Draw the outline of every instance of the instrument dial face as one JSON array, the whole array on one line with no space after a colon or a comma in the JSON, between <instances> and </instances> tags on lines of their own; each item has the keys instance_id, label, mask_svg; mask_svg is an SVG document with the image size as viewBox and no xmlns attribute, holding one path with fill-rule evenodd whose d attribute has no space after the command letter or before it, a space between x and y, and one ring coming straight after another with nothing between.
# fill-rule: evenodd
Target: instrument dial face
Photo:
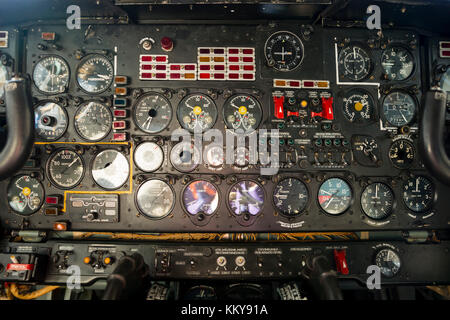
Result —
<instances>
[{"instance_id":1,"label":"instrument dial face","mask_svg":"<svg viewBox=\"0 0 450 320\"><path fill-rule=\"evenodd\" d=\"M401 261L399 256L394 250L387 248L381 250L376 254L375 261L376 265L380 268L380 272L387 277L393 277L398 273L401 266Z\"/></svg>"},{"instance_id":2,"label":"instrument dial face","mask_svg":"<svg viewBox=\"0 0 450 320\"><path fill-rule=\"evenodd\" d=\"M276 186L273 193L273 199L276 209L282 214L286 216L291 217L296 216L302 213L305 209L307 205L309 198L309 193L305 183L297 179L293 178L288 178L279 182Z\"/></svg>"},{"instance_id":3,"label":"instrument dial face","mask_svg":"<svg viewBox=\"0 0 450 320\"><path fill-rule=\"evenodd\" d=\"M129 164L127 158L123 154L116 150L112 149L108 149L100 152L95 156L92 166L92 176L95 182L102 188L111 190L116 189L120 187L126 182L129 177L130 171Z\"/></svg>"},{"instance_id":4,"label":"instrument dial face","mask_svg":"<svg viewBox=\"0 0 450 320\"><path fill-rule=\"evenodd\" d=\"M98 94L108 89L111 85L113 81L114 76L114 72L112 63L103 55L94 54L86 57L81 61L78 67L76 76L78 84L82 90L88 93Z\"/></svg>"},{"instance_id":5,"label":"instrument dial face","mask_svg":"<svg viewBox=\"0 0 450 320\"><path fill-rule=\"evenodd\" d=\"M20 175L22 176L17 176L12 179L8 187L7 196L9 205L13 211L19 214L28 216L34 213L41 207L44 200L44 189L42 185L38 180L27 175Z\"/></svg>"},{"instance_id":6,"label":"instrument dial face","mask_svg":"<svg viewBox=\"0 0 450 320\"><path fill-rule=\"evenodd\" d=\"M349 92L343 99L343 108L345 117L351 122L356 123L366 123L372 120L375 107L375 104L373 99L369 92L361 89L356 89Z\"/></svg>"},{"instance_id":7,"label":"instrument dial face","mask_svg":"<svg viewBox=\"0 0 450 320\"><path fill-rule=\"evenodd\" d=\"M394 166L400 169L404 169L410 167L414 161L415 155L415 150L413 144L407 140L403 139L394 141L389 150L389 157L391 161Z\"/></svg>"},{"instance_id":8,"label":"instrument dial face","mask_svg":"<svg viewBox=\"0 0 450 320\"><path fill-rule=\"evenodd\" d=\"M170 214L173 209L175 202L175 194L171 186L159 179L150 179L141 184L136 194L136 205L140 213L141 213L150 218L157 219L161 219Z\"/></svg>"},{"instance_id":9,"label":"instrument dial face","mask_svg":"<svg viewBox=\"0 0 450 320\"><path fill-rule=\"evenodd\" d=\"M426 212L430 210L433 204L434 198L434 187L432 182L428 178L421 176L418 176L408 179L403 188L403 200L405 205L412 211L416 213L422 213Z\"/></svg>"},{"instance_id":10,"label":"instrument dial face","mask_svg":"<svg viewBox=\"0 0 450 320\"><path fill-rule=\"evenodd\" d=\"M383 52L382 57L381 65L386 75L388 80L404 80L408 78L412 73L414 68L414 60L412 55L407 49L400 47L391 47Z\"/></svg>"},{"instance_id":11,"label":"instrument dial face","mask_svg":"<svg viewBox=\"0 0 450 320\"><path fill-rule=\"evenodd\" d=\"M186 142L180 142L173 147L170 153L170 160L175 169L181 172L189 172L194 170L200 164L200 160L201 156L200 151L192 143Z\"/></svg>"},{"instance_id":12,"label":"instrument dial face","mask_svg":"<svg viewBox=\"0 0 450 320\"><path fill-rule=\"evenodd\" d=\"M200 214L211 215L217 211L219 203L219 193L216 187L211 183L207 181L203 180L197 180L192 182L187 185L183 192L183 196L182 200L184 208L189 214L194 215Z\"/></svg>"},{"instance_id":13,"label":"instrument dial face","mask_svg":"<svg viewBox=\"0 0 450 320\"><path fill-rule=\"evenodd\" d=\"M443 91L448 92L450 92L450 67L448 67L446 73L442 75L440 83L440 87L441 87ZM1 93L0 96L1 98Z\"/></svg>"},{"instance_id":14,"label":"instrument dial face","mask_svg":"<svg viewBox=\"0 0 450 320\"><path fill-rule=\"evenodd\" d=\"M292 33L287 31L280 31L271 35L267 40L265 44L265 55L268 65L279 71L287 72L296 69L302 62L304 55L304 47L302 42L299 37Z\"/></svg>"},{"instance_id":15,"label":"instrument dial face","mask_svg":"<svg viewBox=\"0 0 450 320\"><path fill-rule=\"evenodd\" d=\"M134 155L134 160L137 167L141 170L145 172L152 172L158 169L162 165L164 158L163 150L160 146L153 142L143 142L137 146Z\"/></svg>"},{"instance_id":16,"label":"instrument dial face","mask_svg":"<svg viewBox=\"0 0 450 320\"><path fill-rule=\"evenodd\" d=\"M391 125L397 127L408 125L413 119L415 115L416 109L416 103L413 97L406 93L399 91L394 91L387 95L384 99L383 104L383 108L384 116L387 122Z\"/></svg>"},{"instance_id":17,"label":"instrument dial face","mask_svg":"<svg viewBox=\"0 0 450 320\"><path fill-rule=\"evenodd\" d=\"M394 196L393 192L389 186L383 183L379 182L375 182L366 186L361 196L361 204L363 212L369 217L375 220L379 220L387 218L392 212L394 203Z\"/></svg>"},{"instance_id":18,"label":"instrument dial face","mask_svg":"<svg viewBox=\"0 0 450 320\"><path fill-rule=\"evenodd\" d=\"M172 108L170 103L163 95L156 93L150 93L144 95L139 98L135 106L134 111L134 119L137 126L143 131L147 133L156 133L160 132L166 128L169 124L172 118Z\"/></svg>"},{"instance_id":19,"label":"instrument dial face","mask_svg":"<svg viewBox=\"0 0 450 320\"><path fill-rule=\"evenodd\" d=\"M57 151L52 155L48 161L47 167L50 181L59 188L64 189L69 189L74 187L79 184L82 179L84 175L85 169L84 164L82 159L75 151L68 149L63 149Z\"/></svg>"},{"instance_id":20,"label":"instrument dial face","mask_svg":"<svg viewBox=\"0 0 450 320\"><path fill-rule=\"evenodd\" d=\"M88 102L80 106L75 115L74 120L74 125L79 135L84 139L90 141L97 141L101 140L107 136L111 129L112 120L112 116L110 111L108 107L100 103L96 102Z\"/></svg>"},{"instance_id":21,"label":"instrument dial face","mask_svg":"<svg viewBox=\"0 0 450 320\"><path fill-rule=\"evenodd\" d=\"M191 94L182 99L177 110L177 117L179 122L183 128L191 132L202 132L213 127L217 118L217 109L213 100L208 96L201 94Z\"/></svg>"},{"instance_id":22,"label":"instrument dial face","mask_svg":"<svg viewBox=\"0 0 450 320\"><path fill-rule=\"evenodd\" d=\"M257 129L262 118L262 111L261 107L259 103L256 99L251 96L247 95L235 95L227 100L223 108L223 114L225 123L228 129L241 130L245 133L249 133Z\"/></svg>"},{"instance_id":23,"label":"instrument dial face","mask_svg":"<svg viewBox=\"0 0 450 320\"><path fill-rule=\"evenodd\" d=\"M206 153L205 162L210 166L218 169L222 167L225 161L224 156L224 150L222 146L216 145L210 145L206 147Z\"/></svg>"},{"instance_id":24,"label":"instrument dial face","mask_svg":"<svg viewBox=\"0 0 450 320\"><path fill-rule=\"evenodd\" d=\"M365 79L370 73L372 66L372 62L370 57L368 53L363 49L359 46L355 45L351 45L343 49L339 54L339 68L343 75L349 79L355 81L359 81Z\"/></svg>"},{"instance_id":25,"label":"instrument dial face","mask_svg":"<svg viewBox=\"0 0 450 320\"><path fill-rule=\"evenodd\" d=\"M53 141L59 139L65 132L67 128L68 124L68 117L66 112L64 108L57 104L52 102L45 102L38 104L34 111L35 117L35 131L38 137L44 140L49 141Z\"/></svg>"},{"instance_id":26,"label":"instrument dial face","mask_svg":"<svg viewBox=\"0 0 450 320\"><path fill-rule=\"evenodd\" d=\"M35 66L33 72L33 80L35 85L41 92L51 94L56 94L65 92L68 85L70 76L69 73L69 67L67 63L59 56L51 55L52 56L47 56L38 61Z\"/></svg>"},{"instance_id":27,"label":"instrument dial face","mask_svg":"<svg viewBox=\"0 0 450 320\"><path fill-rule=\"evenodd\" d=\"M248 148L244 147L238 147L235 149L234 158L234 165L239 168L244 168L248 166L250 162L250 153Z\"/></svg>"},{"instance_id":28,"label":"instrument dial face","mask_svg":"<svg viewBox=\"0 0 450 320\"><path fill-rule=\"evenodd\" d=\"M4 93L4 86L7 80L8 81L9 79L9 74L7 69L5 65L0 64L0 100L3 99Z\"/></svg>"},{"instance_id":29,"label":"instrument dial face","mask_svg":"<svg viewBox=\"0 0 450 320\"><path fill-rule=\"evenodd\" d=\"M319 189L318 196L318 201L321 208L327 213L333 215L338 215L343 213L350 207L352 199L352 190L349 184L344 180L340 178L330 178L323 182Z\"/></svg>"},{"instance_id":30,"label":"instrument dial face","mask_svg":"<svg viewBox=\"0 0 450 320\"><path fill-rule=\"evenodd\" d=\"M249 214L254 216L259 214L262 210L264 203L265 197L264 193L264 189L257 183L253 181L249 180L244 180L235 184L230 190L228 196L228 203L229 207L234 214L239 216L243 214Z\"/></svg>"}]
</instances>

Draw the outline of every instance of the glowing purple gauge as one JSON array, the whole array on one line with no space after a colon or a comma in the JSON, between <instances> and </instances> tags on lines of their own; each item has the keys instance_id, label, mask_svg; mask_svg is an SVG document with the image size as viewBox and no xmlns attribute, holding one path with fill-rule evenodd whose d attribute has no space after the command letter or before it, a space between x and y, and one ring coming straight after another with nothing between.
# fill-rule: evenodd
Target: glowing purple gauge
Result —
<instances>
[{"instance_id":1,"label":"glowing purple gauge","mask_svg":"<svg viewBox=\"0 0 450 320\"><path fill-rule=\"evenodd\" d=\"M183 196L183 204L187 212L191 214L191 215L195 215L201 212L202 214L210 215L214 213L218 207L219 199L218 192L216 188L212 183L202 180L197 180L192 182L184 189Z\"/></svg>"},{"instance_id":2,"label":"glowing purple gauge","mask_svg":"<svg viewBox=\"0 0 450 320\"><path fill-rule=\"evenodd\" d=\"M252 215L256 215L260 213L262 209L264 202L264 191L262 187L255 182L248 180L244 180L235 184L231 189L228 196L228 201L230 209L232 210L234 214L239 215L244 213L248 213Z\"/></svg>"}]
</instances>

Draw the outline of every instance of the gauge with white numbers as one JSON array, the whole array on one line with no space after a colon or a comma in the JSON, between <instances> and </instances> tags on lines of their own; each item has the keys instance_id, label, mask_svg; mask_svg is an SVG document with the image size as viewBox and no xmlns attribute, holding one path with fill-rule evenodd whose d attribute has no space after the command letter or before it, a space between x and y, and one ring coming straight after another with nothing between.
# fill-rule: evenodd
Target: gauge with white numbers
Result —
<instances>
[{"instance_id":1,"label":"gauge with white numbers","mask_svg":"<svg viewBox=\"0 0 450 320\"><path fill-rule=\"evenodd\" d=\"M372 67L372 61L369 55L366 50L361 47L357 45L350 45L340 51L339 56L339 60L338 60L340 72L347 78L354 81L360 81L368 77L371 71Z\"/></svg>"},{"instance_id":2,"label":"gauge with white numbers","mask_svg":"<svg viewBox=\"0 0 450 320\"><path fill-rule=\"evenodd\" d=\"M202 94L191 94L182 99L178 106L177 113L177 117L180 124L183 128L191 132L202 132L213 127L216 121L218 115L216 106L213 100L209 96Z\"/></svg>"},{"instance_id":3,"label":"gauge with white numbers","mask_svg":"<svg viewBox=\"0 0 450 320\"><path fill-rule=\"evenodd\" d=\"M50 55L43 58L37 62L34 68L33 73L33 80L35 85L41 92L51 94L56 94L65 92L68 85L70 76L69 71L69 67L66 61L62 58L58 56L54 55Z\"/></svg>"},{"instance_id":4,"label":"gauge with white numbers","mask_svg":"<svg viewBox=\"0 0 450 320\"><path fill-rule=\"evenodd\" d=\"M78 84L83 91L90 93L97 94L103 92L109 88L113 82L114 74L113 66L107 57L97 54L93 54L85 57L80 63L77 69L76 76Z\"/></svg>"},{"instance_id":5,"label":"gauge with white numbers","mask_svg":"<svg viewBox=\"0 0 450 320\"><path fill-rule=\"evenodd\" d=\"M333 215L338 215L343 213L350 207L352 200L352 190L349 184L344 180L340 178L330 178L323 182L319 189L318 194L318 201L321 208L327 213Z\"/></svg>"},{"instance_id":6,"label":"gauge with white numbers","mask_svg":"<svg viewBox=\"0 0 450 320\"><path fill-rule=\"evenodd\" d=\"M164 154L162 148L154 142L143 142L136 147L134 154L134 160L137 167L141 170L145 172L151 172L157 170L162 165L164 158Z\"/></svg>"},{"instance_id":7,"label":"gauge with white numbers","mask_svg":"<svg viewBox=\"0 0 450 320\"><path fill-rule=\"evenodd\" d=\"M7 69L5 65L0 64L0 100L3 99L4 93L4 86L7 80L8 81L9 79L9 74Z\"/></svg>"},{"instance_id":8,"label":"gauge with white numbers","mask_svg":"<svg viewBox=\"0 0 450 320\"><path fill-rule=\"evenodd\" d=\"M234 166L238 167L239 168L243 168L247 167L250 163L250 153L248 148L241 146L239 147L237 147L234 152Z\"/></svg>"},{"instance_id":9,"label":"gauge with white numbers","mask_svg":"<svg viewBox=\"0 0 450 320\"><path fill-rule=\"evenodd\" d=\"M261 212L264 205L265 196L263 187L256 182L249 180L244 180L236 183L230 190L228 196L228 203L229 207L234 214L238 216L244 214L257 215Z\"/></svg>"},{"instance_id":10,"label":"gauge with white numbers","mask_svg":"<svg viewBox=\"0 0 450 320\"><path fill-rule=\"evenodd\" d=\"M273 194L273 201L277 211L286 216L291 217L296 216L302 213L305 209L307 205L309 198L309 193L305 183L297 179L293 178L286 178L278 183L275 188Z\"/></svg>"},{"instance_id":11,"label":"gauge with white numbers","mask_svg":"<svg viewBox=\"0 0 450 320\"><path fill-rule=\"evenodd\" d=\"M37 179L32 177L28 175L21 175L13 178L9 184L7 194L8 203L11 209L15 212L22 215L30 215L36 212L41 207L44 200L44 189L41 183Z\"/></svg>"},{"instance_id":12,"label":"gauge with white numbers","mask_svg":"<svg viewBox=\"0 0 450 320\"><path fill-rule=\"evenodd\" d=\"M404 169L409 167L413 164L415 156L415 150L413 144L409 141L405 139L400 139L393 142L389 150L389 158L394 166L400 169Z\"/></svg>"},{"instance_id":13,"label":"gauge with white numbers","mask_svg":"<svg viewBox=\"0 0 450 320\"><path fill-rule=\"evenodd\" d=\"M302 62L304 55L304 47L302 42L298 36L288 31L280 31L271 35L267 40L264 47L265 56L268 65L276 70L286 72L296 69Z\"/></svg>"},{"instance_id":14,"label":"gauge with white numbers","mask_svg":"<svg viewBox=\"0 0 450 320\"><path fill-rule=\"evenodd\" d=\"M112 149L107 149L98 153L95 157L92 166L92 176L95 182L102 188L111 190L116 189L120 187L128 180L130 172L129 164L127 158L120 152L116 150Z\"/></svg>"},{"instance_id":15,"label":"gauge with white numbers","mask_svg":"<svg viewBox=\"0 0 450 320\"><path fill-rule=\"evenodd\" d=\"M415 99L410 95L404 92L400 91L394 91L389 94L384 98L383 105L383 110L384 116L387 122L392 126L399 127L407 125L411 123L415 116L416 110L417 108Z\"/></svg>"},{"instance_id":16,"label":"gauge with white numbers","mask_svg":"<svg viewBox=\"0 0 450 320\"><path fill-rule=\"evenodd\" d=\"M219 193L216 187L211 183L205 180L196 180L189 183L186 187L183 192L182 198L182 202L185 209L189 214L194 215L200 214L211 215L216 211L219 205Z\"/></svg>"},{"instance_id":17,"label":"gauge with white numbers","mask_svg":"<svg viewBox=\"0 0 450 320\"><path fill-rule=\"evenodd\" d=\"M200 163L201 155L199 150L195 147L193 143L185 142L180 142L173 147L170 153L170 160L175 169L181 172L189 172L194 170Z\"/></svg>"},{"instance_id":18,"label":"gauge with white numbers","mask_svg":"<svg viewBox=\"0 0 450 320\"><path fill-rule=\"evenodd\" d=\"M161 219L170 214L173 209L175 202L175 194L171 186L162 180L156 179L151 179L142 183L139 187L136 193L136 205L139 211L139 212L152 219Z\"/></svg>"},{"instance_id":19,"label":"gauge with white numbers","mask_svg":"<svg viewBox=\"0 0 450 320\"><path fill-rule=\"evenodd\" d=\"M40 102L35 108L34 112L35 118L35 131L37 136L42 139L48 141L53 141L59 139L65 132L67 128L68 124L68 118L67 113L63 107L56 103L52 102Z\"/></svg>"},{"instance_id":20,"label":"gauge with white numbers","mask_svg":"<svg viewBox=\"0 0 450 320\"><path fill-rule=\"evenodd\" d=\"M74 124L75 128L80 136L84 139L90 141L97 141L101 140L107 136L111 129L112 120L112 116L110 111L108 107L100 103L91 101L93 102L88 102L80 106L77 111L74 118Z\"/></svg>"},{"instance_id":21,"label":"gauge with white numbers","mask_svg":"<svg viewBox=\"0 0 450 320\"><path fill-rule=\"evenodd\" d=\"M394 203L394 195L392 189L387 185L383 183L379 182L375 182L366 186L361 196L361 206L364 213L369 217L375 220L379 220L387 218L392 212Z\"/></svg>"},{"instance_id":22,"label":"gauge with white numbers","mask_svg":"<svg viewBox=\"0 0 450 320\"><path fill-rule=\"evenodd\" d=\"M398 46L394 46L387 49L383 52L382 57L381 64L386 76L388 80L404 80L408 78L412 73L414 68L414 60L412 55L407 49Z\"/></svg>"},{"instance_id":23,"label":"gauge with white numbers","mask_svg":"<svg viewBox=\"0 0 450 320\"><path fill-rule=\"evenodd\" d=\"M432 182L427 178L423 176L417 176L411 178L407 180L403 187L403 201L407 208L416 213L422 213L426 212L430 210L433 204L435 194L434 193L434 186Z\"/></svg>"},{"instance_id":24,"label":"gauge with white numbers","mask_svg":"<svg viewBox=\"0 0 450 320\"><path fill-rule=\"evenodd\" d=\"M375 108L375 104L373 99L369 92L365 90L361 89L354 89L347 93L343 99L343 109L345 117L351 122L356 123L366 123L372 120Z\"/></svg>"},{"instance_id":25,"label":"gauge with white numbers","mask_svg":"<svg viewBox=\"0 0 450 320\"><path fill-rule=\"evenodd\" d=\"M251 132L257 129L262 118L262 111L261 107L259 103L254 97L247 95L234 95L225 102L223 109L223 115L225 123L228 129L238 130L241 129L243 133Z\"/></svg>"},{"instance_id":26,"label":"gauge with white numbers","mask_svg":"<svg viewBox=\"0 0 450 320\"><path fill-rule=\"evenodd\" d=\"M47 170L49 175L49 179L53 184L62 189L69 189L74 187L79 184L82 179L84 175L85 169L84 164L82 159L75 151L68 149L61 149L63 150L58 150L49 158L47 166Z\"/></svg>"},{"instance_id":27,"label":"gauge with white numbers","mask_svg":"<svg viewBox=\"0 0 450 320\"><path fill-rule=\"evenodd\" d=\"M134 120L139 129L147 133L158 133L167 128L172 118L172 108L170 102L162 95L158 93L150 93L142 96L137 101L133 111Z\"/></svg>"},{"instance_id":28,"label":"gauge with white numbers","mask_svg":"<svg viewBox=\"0 0 450 320\"><path fill-rule=\"evenodd\" d=\"M397 252L389 248L384 248L377 252L375 259L375 263L380 269L381 275L388 277L392 277L396 275L399 271L401 266L401 261L399 256Z\"/></svg>"},{"instance_id":29,"label":"gauge with white numbers","mask_svg":"<svg viewBox=\"0 0 450 320\"><path fill-rule=\"evenodd\" d=\"M205 149L205 163L209 166L216 169L221 169L225 161L224 160L224 150L223 146L211 144L212 145L208 145Z\"/></svg>"}]
</instances>

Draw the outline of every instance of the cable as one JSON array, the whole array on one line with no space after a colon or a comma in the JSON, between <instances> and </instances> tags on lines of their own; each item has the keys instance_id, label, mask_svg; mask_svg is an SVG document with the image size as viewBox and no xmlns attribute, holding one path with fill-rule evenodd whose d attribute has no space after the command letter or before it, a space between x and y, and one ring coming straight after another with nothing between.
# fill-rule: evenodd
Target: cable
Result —
<instances>
[{"instance_id":1,"label":"cable","mask_svg":"<svg viewBox=\"0 0 450 320\"><path fill-rule=\"evenodd\" d=\"M25 300L31 300L42 296L58 288L60 287L58 286L47 286L41 289L31 292L23 294L19 292L19 289L16 283L11 283L10 286L10 291L14 297L18 299Z\"/></svg>"}]
</instances>

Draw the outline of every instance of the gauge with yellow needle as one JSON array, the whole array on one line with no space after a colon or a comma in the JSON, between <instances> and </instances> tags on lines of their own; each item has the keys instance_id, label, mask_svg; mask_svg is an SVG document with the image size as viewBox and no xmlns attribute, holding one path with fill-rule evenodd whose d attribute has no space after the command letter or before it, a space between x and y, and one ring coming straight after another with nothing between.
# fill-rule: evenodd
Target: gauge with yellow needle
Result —
<instances>
[{"instance_id":1,"label":"gauge with yellow needle","mask_svg":"<svg viewBox=\"0 0 450 320\"><path fill-rule=\"evenodd\" d=\"M218 111L217 113L217 108L212 98L204 94L199 93L195 93L187 96L182 99L178 106L177 113L177 117L180 124L183 128L191 132L203 132L213 127L217 119Z\"/></svg>"},{"instance_id":2,"label":"gauge with yellow needle","mask_svg":"<svg viewBox=\"0 0 450 320\"><path fill-rule=\"evenodd\" d=\"M374 101L371 95L368 91L361 89L355 89L350 91L346 94L343 99L343 112L347 120L353 123L363 123L365 124L373 120L373 115L375 107Z\"/></svg>"},{"instance_id":3,"label":"gauge with yellow needle","mask_svg":"<svg viewBox=\"0 0 450 320\"><path fill-rule=\"evenodd\" d=\"M239 94L233 96L228 99L224 105L223 110L223 114L225 123L228 129L237 130L241 129L243 133L248 133L253 131L258 128L262 118L262 110L260 104L257 99L252 96L243 94Z\"/></svg>"},{"instance_id":4,"label":"gauge with yellow needle","mask_svg":"<svg viewBox=\"0 0 450 320\"><path fill-rule=\"evenodd\" d=\"M44 200L44 189L41 183L35 178L28 175L21 175L13 177L8 187L7 198L8 196L8 202L11 209L18 214L27 216L32 214L36 212L41 207Z\"/></svg>"}]
</instances>

